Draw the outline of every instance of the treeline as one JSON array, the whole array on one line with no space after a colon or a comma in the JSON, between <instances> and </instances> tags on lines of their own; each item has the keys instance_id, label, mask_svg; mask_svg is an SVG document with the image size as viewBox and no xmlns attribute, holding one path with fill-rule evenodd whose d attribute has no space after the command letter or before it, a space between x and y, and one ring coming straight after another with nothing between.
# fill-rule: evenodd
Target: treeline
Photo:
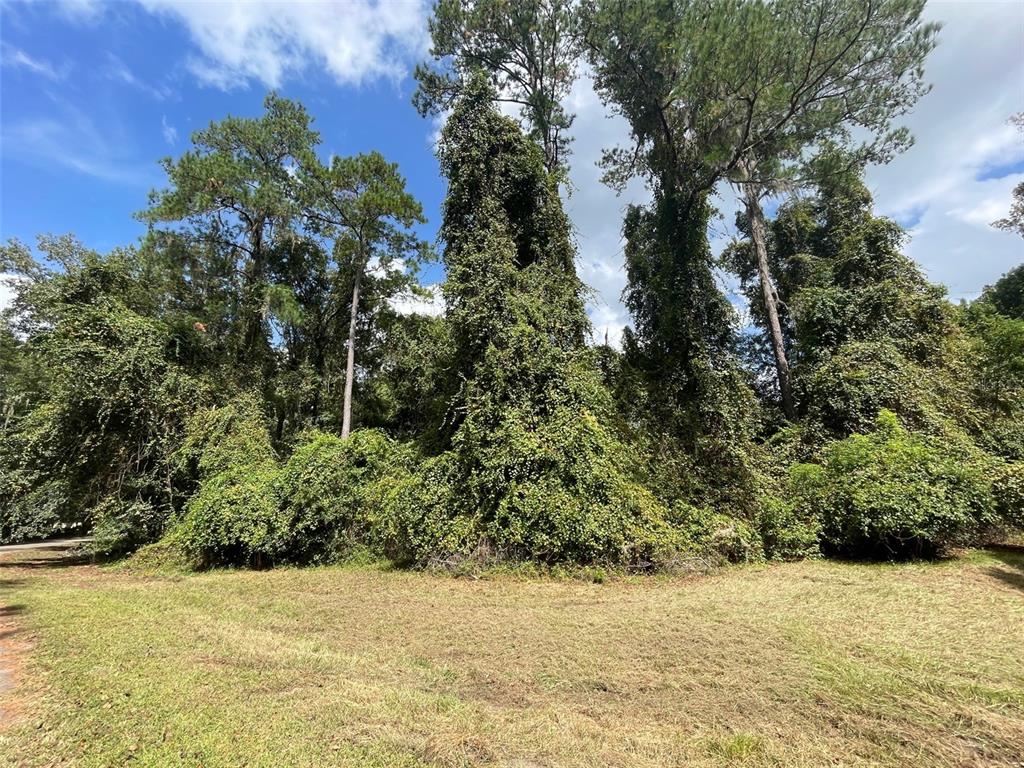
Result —
<instances>
[{"instance_id":1,"label":"treeline","mask_svg":"<svg viewBox=\"0 0 1024 768\"><path fill-rule=\"evenodd\" d=\"M927 90L922 67L938 28L921 22L919 0L682 1L440 0L430 23L434 60L417 68L417 107L447 115L437 152L448 187L437 246L445 269L443 318L398 313L400 299L421 292L416 269L436 253L415 234L424 216L396 167L376 153L321 161L318 136L303 106L271 94L259 118L228 118L194 134L192 150L164 162L168 183L139 215L149 230L138 245L99 255L69 237L39 239L40 259L15 240L0 251L15 296L0 334L0 540L13 541L67 531L93 531L96 551L119 556L149 544L197 565L331 562L368 553L404 563L449 565L508 560L662 568L692 559L749 560L835 554L860 557L932 556L1024 525L1024 265L1010 272L976 302L954 306L901 251L905 233L875 213L861 174L867 163L885 162L911 141L894 123ZM563 210L573 122L568 96L585 61L598 92L632 127L632 146L608 149L604 162L608 184L644 178L652 200L627 210L623 226L630 327L620 350L587 344L590 332L569 222ZM713 193L727 188L742 201L737 240L717 259L708 245ZM715 278L722 268L737 276L749 302L752 327L743 327ZM520 121L502 115L501 100L521 105ZM773 218L764 214L766 198L782 200Z\"/></svg>"}]
</instances>

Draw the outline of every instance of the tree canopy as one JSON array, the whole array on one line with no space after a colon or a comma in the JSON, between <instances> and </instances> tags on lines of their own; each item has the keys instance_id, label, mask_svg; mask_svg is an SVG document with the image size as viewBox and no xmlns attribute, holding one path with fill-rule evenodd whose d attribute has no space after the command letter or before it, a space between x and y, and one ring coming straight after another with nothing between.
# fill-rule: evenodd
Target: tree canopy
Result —
<instances>
[{"instance_id":1,"label":"tree canopy","mask_svg":"<svg viewBox=\"0 0 1024 768\"><path fill-rule=\"evenodd\" d=\"M928 88L921 69L938 30L921 20L921 0L654 0L640 4L614 0L439 0L430 23L434 62L418 68L418 106L445 118L436 152L447 187L437 247L444 269L442 317L408 314L404 299L423 292L417 269L435 253L420 237L424 214L398 167L377 152L324 159L314 121L301 104L270 93L259 116L226 117L195 133L188 151L162 162L168 180L139 215L149 228L139 243L99 254L70 236L42 236L35 250L15 240L0 248L0 267L15 298L0 325L0 541L24 540L66 531L91 531L96 553L117 557L139 550L193 567L326 563L373 556L404 565L458 570L508 562L644 571L835 554L867 558L934 556L961 545L984 543L1024 526L1024 265L1010 270L975 301L954 304L903 251L908 233L876 211L863 177L867 163L884 162L910 142L897 120ZM626 306L632 318L620 349L590 343L587 296L561 191L568 165L569 91L585 56L598 92L631 126L632 147L607 148L606 180L616 186L642 176L650 198L625 209L622 224ZM716 258L709 237L716 195L731 183L741 196L737 238ZM722 288L724 275L735 277L745 300L735 307ZM520 104L520 121L503 114L502 101Z\"/></svg>"}]
</instances>

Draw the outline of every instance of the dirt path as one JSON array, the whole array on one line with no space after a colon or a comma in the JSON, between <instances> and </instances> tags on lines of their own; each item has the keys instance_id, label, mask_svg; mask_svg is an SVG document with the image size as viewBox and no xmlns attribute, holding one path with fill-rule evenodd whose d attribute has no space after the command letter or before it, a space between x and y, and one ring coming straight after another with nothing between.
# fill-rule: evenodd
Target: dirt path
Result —
<instances>
[{"instance_id":1,"label":"dirt path","mask_svg":"<svg viewBox=\"0 0 1024 768\"><path fill-rule=\"evenodd\" d=\"M21 708L17 692L22 665L27 651L27 640L22 635L15 617L20 613L21 607L4 602L0 607L0 734L16 721Z\"/></svg>"},{"instance_id":2,"label":"dirt path","mask_svg":"<svg viewBox=\"0 0 1024 768\"><path fill-rule=\"evenodd\" d=\"M18 630L9 616L7 605L0 609L0 733L15 721L19 710L15 690L15 685L23 656L23 644L16 639Z\"/></svg>"},{"instance_id":3,"label":"dirt path","mask_svg":"<svg viewBox=\"0 0 1024 768\"><path fill-rule=\"evenodd\" d=\"M5 599L0 602L0 734L16 722L22 710L19 689L24 661L30 648L30 642L17 618L23 610L23 606L11 603ZM59 559L90 539L86 538L71 538L15 545L0 546L0 561L8 561L18 557L19 553L45 553L46 558ZM0 587L4 587L15 573L0 573ZM7 567L17 572L19 562L7 562Z\"/></svg>"}]
</instances>

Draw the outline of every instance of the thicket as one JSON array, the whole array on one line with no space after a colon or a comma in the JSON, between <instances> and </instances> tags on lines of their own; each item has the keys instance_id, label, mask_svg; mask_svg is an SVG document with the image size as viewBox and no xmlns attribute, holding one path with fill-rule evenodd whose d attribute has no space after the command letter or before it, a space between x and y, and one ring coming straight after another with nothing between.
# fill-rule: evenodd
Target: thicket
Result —
<instances>
[{"instance_id":1,"label":"thicket","mask_svg":"<svg viewBox=\"0 0 1024 768\"><path fill-rule=\"evenodd\" d=\"M932 556L1024 526L1024 335L1018 266L971 304L953 305L903 252L904 231L876 213L862 178L864 160L880 157L847 141L850 126L888 127L871 87L861 93L861 113L807 109L780 134L758 122L756 149L736 141L729 104L698 100L686 108L672 93L700 94L727 71L711 41L776 22L791 31L808 20L800 4L521 4L525 26L496 26L489 1L443 4L431 29L444 73L421 69L421 108L450 109L437 151L448 186L438 244L446 273L443 318L400 314L395 300L420 292L415 268L433 252L413 234L422 213L395 167L376 154L320 162L317 135L302 105L271 95L257 118L229 118L195 134L193 149L165 164L169 183L139 216L151 227L138 246L98 255L70 238L42 237L36 251L12 241L0 253L15 298L0 328L0 541L15 541L74 531L92 532L97 552L120 556L155 542L197 566L325 563L368 554L405 564L451 566L510 560L652 569L700 563L836 555L873 558ZM627 209L623 225L627 306L634 318L620 350L592 345L571 230L562 202L571 115L562 104L586 47L600 93L630 121L636 146L607 157L610 183L643 177L650 202ZM851 37L852 52L890 35L904 58L876 74L907 106L921 90L919 66L932 43L916 0L894 0L860 25L863 3L833 0L847 16L827 34ZM717 182L732 183L746 196L736 241L716 260L708 242ZM753 322L744 329L719 284L722 269L739 277ZM509 90L529 102L521 125L497 109ZM775 217L765 220L759 199L784 188ZM787 87L785 56L766 68ZM547 56L534 80L521 57ZM672 66L685 51L689 70Z\"/></svg>"}]
</instances>

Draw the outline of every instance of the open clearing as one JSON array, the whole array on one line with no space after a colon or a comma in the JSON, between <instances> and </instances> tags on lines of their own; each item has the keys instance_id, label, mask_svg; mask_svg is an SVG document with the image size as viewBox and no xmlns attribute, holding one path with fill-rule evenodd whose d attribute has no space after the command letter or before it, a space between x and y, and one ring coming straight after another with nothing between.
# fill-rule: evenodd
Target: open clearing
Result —
<instances>
[{"instance_id":1,"label":"open clearing","mask_svg":"<svg viewBox=\"0 0 1024 768\"><path fill-rule=\"evenodd\" d=\"M3 606L0 665L13 684L0 692L0 764L20 766L466 766L821 766L825 765L1024 766L1024 554L1011 550L977 553L939 564L872 565L813 562L735 568L700 577L616 580L605 584L507 577L473 580L369 567L155 575L82 564L55 550L0 553L0 602Z\"/></svg>"}]
</instances>

